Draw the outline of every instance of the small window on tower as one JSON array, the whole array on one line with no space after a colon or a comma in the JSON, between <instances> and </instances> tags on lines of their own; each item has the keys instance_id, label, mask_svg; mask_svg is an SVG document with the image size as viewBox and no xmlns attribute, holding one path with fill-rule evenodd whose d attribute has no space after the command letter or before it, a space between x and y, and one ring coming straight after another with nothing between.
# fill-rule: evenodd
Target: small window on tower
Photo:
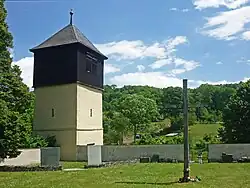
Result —
<instances>
[{"instance_id":1,"label":"small window on tower","mask_svg":"<svg viewBox=\"0 0 250 188\"><path fill-rule=\"evenodd\" d=\"M92 72L93 74L97 74L97 65L93 63L92 64Z\"/></svg>"},{"instance_id":2,"label":"small window on tower","mask_svg":"<svg viewBox=\"0 0 250 188\"><path fill-rule=\"evenodd\" d=\"M93 109L90 109L90 117L94 116L93 115Z\"/></svg>"},{"instance_id":3,"label":"small window on tower","mask_svg":"<svg viewBox=\"0 0 250 188\"><path fill-rule=\"evenodd\" d=\"M90 72L89 73L91 72L91 63L88 59L86 62L86 72Z\"/></svg>"},{"instance_id":4,"label":"small window on tower","mask_svg":"<svg viewBox=\"0 0 250 188\"><path fill-rule=\"evenodd\" d=\"M52 109L52 117L56 116L55 115L55 112L53 108Z\"/></svg>"}]
</instances>

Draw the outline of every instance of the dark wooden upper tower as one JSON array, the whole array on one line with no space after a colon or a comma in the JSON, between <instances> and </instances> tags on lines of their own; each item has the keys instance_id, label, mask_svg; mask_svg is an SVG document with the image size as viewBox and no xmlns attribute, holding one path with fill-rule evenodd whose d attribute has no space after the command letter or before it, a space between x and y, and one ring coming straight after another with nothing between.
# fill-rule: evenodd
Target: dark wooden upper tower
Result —
<instances>
[{"instance_id":1,"label":"dark wooden upper tower","mask_svg":"<svg viewBox=\"0 0 250 188\"><path fill-rule=\"evenodd\" d=\"M81 32L76 26L72 24L72 19L73 13L71 10L70 15L70 24L65 27L59 31L42 43L34 48L29 50L34 53L34 61L33 84L33 88L41 87L59 85L63 84L78 83L94 87L99 89L103 89L103 84L104 60L109 59L99 51Z\"/></svg>"}]
</instances>

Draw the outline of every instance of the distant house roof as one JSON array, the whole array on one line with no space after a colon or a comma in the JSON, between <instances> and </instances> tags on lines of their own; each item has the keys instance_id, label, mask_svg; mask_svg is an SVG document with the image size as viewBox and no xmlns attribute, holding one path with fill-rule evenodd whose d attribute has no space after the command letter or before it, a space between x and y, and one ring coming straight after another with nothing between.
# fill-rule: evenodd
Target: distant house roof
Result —
<instances>
[{"instance_id":1,"label":"distant house roof","mask_svg":"<svg viewBox=\"0 0 250 188\"><path fill-rule=\"evenodd\" d=\"M78 43L79 43L90 49L94 51L105 58L105 59L109 59L99 51L76 26L72 24L70 24L68 25L59 31L49 38L39 45L31 49L32 52L36 50L45 48L52 47L69 44Z\"/></svg>"},{"instance_id":2,"label":"distant house roof","mask_svg":"<svg viewBox=\"0 0 250 188\"><path fill-rule=\"evenodd\" d=\"M164 136L167 136L165 137L175 136L179 135L179 133L170 133Z\"/></svg>"}]
</instances>

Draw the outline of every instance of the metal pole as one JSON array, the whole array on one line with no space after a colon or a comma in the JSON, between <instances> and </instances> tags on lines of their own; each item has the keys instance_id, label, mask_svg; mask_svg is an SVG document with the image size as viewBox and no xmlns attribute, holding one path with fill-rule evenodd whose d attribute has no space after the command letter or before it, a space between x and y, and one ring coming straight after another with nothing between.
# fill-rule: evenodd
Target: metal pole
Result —
<instances>
[{"instance_id":1,"label":"metal pole","mask_svg":"<svg viewBox=\"0 0 250 188\"><path fill-rule=\"evenodd\" d=\"M189 145L188 140L189 142L188 135L188 103L187 86L187 79L183 79L183 104L184 122L184 181L187 182L189 178Z\"/></svg>"}]
</instances>

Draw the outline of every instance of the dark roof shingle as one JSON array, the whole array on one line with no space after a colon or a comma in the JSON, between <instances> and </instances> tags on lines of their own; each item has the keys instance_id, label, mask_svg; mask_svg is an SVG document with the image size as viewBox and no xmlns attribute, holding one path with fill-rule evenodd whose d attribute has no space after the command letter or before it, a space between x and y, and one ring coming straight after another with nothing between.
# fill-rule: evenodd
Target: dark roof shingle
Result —
<instances>
[{"instance_id":1,"label":"dark roof shingle","mask_svg":"<svg viewBox=\"0 0 250 188\"><path fill-rule=\"evenodd\" d=\"M31 49L30 51L35 51L33 50L41 49L49 47L53 47L61 45L71 44L76 43L80 43L85 46L89 48L105 58L106 59L108 58L100 52L87 38L76 26L70 24L60 30L49 38L39 45Z\"/></svg>"}]
</instances>

